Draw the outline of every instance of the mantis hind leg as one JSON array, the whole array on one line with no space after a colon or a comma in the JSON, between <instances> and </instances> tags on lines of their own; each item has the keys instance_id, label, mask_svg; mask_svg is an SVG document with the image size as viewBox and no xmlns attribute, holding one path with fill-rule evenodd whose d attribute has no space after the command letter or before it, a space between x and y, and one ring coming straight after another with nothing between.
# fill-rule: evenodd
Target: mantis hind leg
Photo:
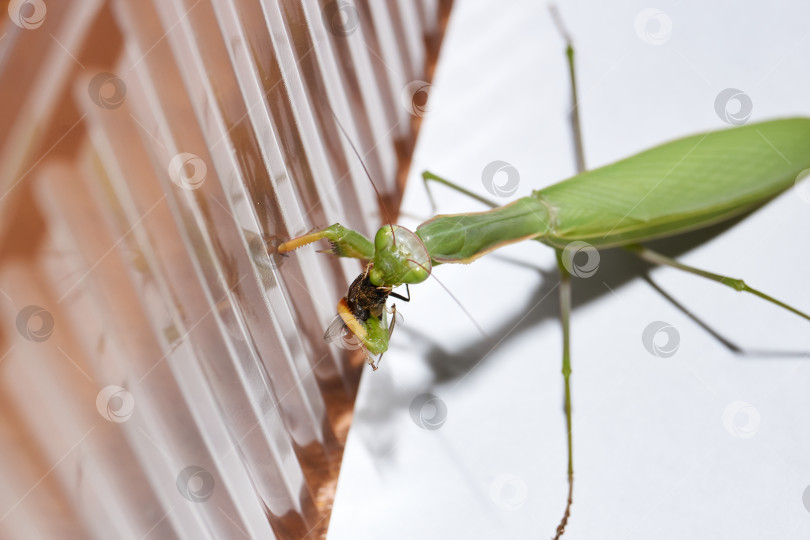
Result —
<instances>
[{"instance_id":1,"label":"mantis hind leg","mask_svg":"<svg viewBox=\"0 0 810 540\"><path fill-rule=\"evenodd\" d=\"M564 379L564 407L566 419L566 423L568 454L568 462L567 475L569 488L565 510L562 518L556 529L555 540L560 538L565 530L570 514L573 492L573 461L572 438L572 413L570 379L571 371L570 344L571 281L569 274L563 263L561 250L556 250L558 267L560 272L560 296L561 318L563 333L563 351L562 372Z\"/></svg>"},{"instance_id":2,"label":"mantis hind leg","mask_svg":"<svg viewBox=\"0 0 810 540\"><path fill-rule=\"evenodd\" d=\"M810 321L810 315L803 312L768 295L755 288L750 287L742 280L710 272L692 267L658 253L638 244L633 244L624 247L629 251L646 261L659 265L669 266L723 284L741 292L748 292L784 309Z\"/></svg>"}]
</instances>

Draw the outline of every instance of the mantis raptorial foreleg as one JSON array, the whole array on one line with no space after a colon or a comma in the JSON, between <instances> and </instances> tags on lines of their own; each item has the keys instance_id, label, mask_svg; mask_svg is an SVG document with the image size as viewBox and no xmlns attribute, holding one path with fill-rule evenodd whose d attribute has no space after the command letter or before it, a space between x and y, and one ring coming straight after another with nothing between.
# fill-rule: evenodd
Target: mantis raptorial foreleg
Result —
<instances>
[{"instance_id":1,"label":"mantis raptorial foreleg","mask_svg":"<svg viewBox=\"0 0 810 540\"><path fill-rule=\"evenodd\" d=\"M328 240L332 245L335 255L369 260L374 257L374 246L372 242L359 233L346 228L339 224L334 224L324 229L311 232L284 242L278 246L278 252L283 254L313 242L323 239Z\"/></svg>"}]
</instances>

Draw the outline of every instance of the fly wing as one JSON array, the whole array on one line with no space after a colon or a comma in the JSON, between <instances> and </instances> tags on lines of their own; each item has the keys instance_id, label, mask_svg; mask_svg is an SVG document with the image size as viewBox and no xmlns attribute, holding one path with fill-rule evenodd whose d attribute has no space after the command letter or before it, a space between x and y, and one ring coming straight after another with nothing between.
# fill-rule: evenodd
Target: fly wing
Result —
<instances>
[{"instance_id":1,"label":"fly wing","mask_svg":"<svg viewBox=\"0 0 810 540\"><path fill-rule=\"evenodd\" d=\"M395 303L391 308L391 317L390 321L388 325L388 334L390 339L393 333L394 329L396 325L400 325L404 322L404 318L400 312L396 308Z\"/></svg>"},{"instance_id":2,"label":"fly wing","mask_svg":"<svg viewBox=\"0 0 810 540\"><path fill-rule=\"evenodd\" d=\"M336 315L324 333L324 342L335 345L348 350L355 350L364 347L362 343L351 331L342 319L340 315Z\"/></svg>"}]
</instances>

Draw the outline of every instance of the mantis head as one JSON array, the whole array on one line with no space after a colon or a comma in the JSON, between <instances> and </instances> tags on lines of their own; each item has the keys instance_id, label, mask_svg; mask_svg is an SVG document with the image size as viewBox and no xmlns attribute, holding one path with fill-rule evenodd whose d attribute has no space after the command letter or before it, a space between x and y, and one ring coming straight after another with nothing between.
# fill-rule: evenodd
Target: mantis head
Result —
<instances>
[{"instance_id":1,"label":"mantis head","mask_svg":"<svg viewBox=\"0 0 810 540\"><path fill-rule=\"evenodd\" d=\"M414 232L397 225L385 225L378 230L373 243L359 233L346 228L338 223L324 229L306 234L278 245L278 252L283 254L302 246L321 239L327 239L332 245L331 251L334 255L368 260L373 263L368 275L372 283L377 286L393 287L404 284L415 284L427 280L431 271L431 259L427 249L422 241Z\"/></svg>"},{"instance_id":2,"label":"mantis head","mask_svg":"<svg viewBox=\"0 0 810 540\"><path fill-rule=\"evenodd\" d=\"M391 308L393 316L389 324L385 303L393 287L404 284L415 284L427 280L431 271L431 258L423 242L414 232L398 225L385 225L378 230L373 243L362 235L338 224L287 241L278 246L278 252L282 254L321 239L327 239L332 245L331 253L338 256L369 260L371 264L367 272L362 274L352 283L347 295L338 304L338 315L326 332L324 337L327 342L342 340L345 344L353 340L365 349L369 363L376 369L373 357L380 357L388 348L389 339L396 320L395 307Z\"/></svg>"},{"instance_id":3,"label":"mantis head","mask_svg":"<svg viewBox=\"0 0 810 540\"><path fill-rule=\"evenodd\" d=\"M403 284L415 284L426 280L430 274L431 268L431 260L426 247L416 234L406 228L396 225L387 225L380 228L375 235L373 265L369 272L369 277L372 283L379 286L395 286Z\"/></svg>"}]
</instances>

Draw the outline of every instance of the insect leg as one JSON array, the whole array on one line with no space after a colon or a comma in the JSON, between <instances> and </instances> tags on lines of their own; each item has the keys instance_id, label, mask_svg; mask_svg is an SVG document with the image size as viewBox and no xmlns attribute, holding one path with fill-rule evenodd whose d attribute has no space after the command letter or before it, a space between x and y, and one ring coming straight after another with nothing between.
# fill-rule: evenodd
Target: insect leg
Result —
<instances>
[{"instance_id":1,"label":"insect leg","mask_svg":"<svg viewBox=\"0 0 810 540\"><path fill-rule=\"evenodd\" d=\"M486 205L491 208L495 208L499 205L490 200L471 191L451 181L427 171L422 172L422 178L432 206L432 210L435 214L437 207L429 187L428 181L435 181L472 198Z\"/></svg>"},{"instance_id":2,"label":"insect leg","mask_svg":"<svg viewBox=\"0 0 810 540\"><path fill-rule=\"evenodd\" d=\"M571 94L571 108L570 112L571 130L574 146L574 153L577 174L586 170L581 126L574 57L575 53L571 37L564 25L555 4L548 7L556 27L566 42L565 52L569 71L569 78ZM453 182L428 171L423 171L422 177L434 214L438 208L429 186L429 181L437 182L493 208L500 205Z\"/></svg>"},{"instance_id":3,"label":"insect leg","mask_svg":"<svg viewBox=\"0 0 810 540\"><path fill-rule=\"evenodd\" d=\"M408 284L406 282L405 286L406 286L407 297L405 297L397 293L393 292L390 293L390 296L392 296L395 298L408 302L410 301L410 296Z\"/></svg>"},{"instance_id":4,"label":"insect leg","mask_svg":"<svg viewBox=\"0 0 810 540\"><path fill-rule=\"evenodd\" d=\"M569 78L571 94L571 127L575 153L575 159L576 169L579 174L586 169L582 136L579 109L579 103L577 89L575 70L575 53L572 42L572 39L563 22L556 5L552 4L549 7L553 22L566 43L566 50L565 50L569 72Z\"/></svg>"},{"instance_id":5,"label":"insect leg","mask_svg":"<svg viewBox=\"0 0 810 540\"><path fill-rule=\"evenodd\" d=\"M338 256L370 260L374 257L375 252L373 243L361 234L337 223L324 229L306 234L287 241L278 246L278 252L282 254L319 240L326 239L331 243L333 253Z\"/></svg>"},{"instance_id":6,"label":"insect leg","mask_svg":"<svg viewBox=\"0 0 810 540\"><path fill-rule=\"evenodd\" d=\"M810 315L805 313L745 284L743 280L717 274L692 267L658 253L638 244L632 244L624 247L629 251L644 260L655 264L668 266L709 279L716 282L726 285L738 291L750 293L787 310L806 319L810 320Z\"/></svg>"},{"instance_id":7,"label":"insect leg","mask_svg":"<svg viewBox=\"0 0 810 540\"><path fill-rule=\"evenodd\" d=\"M571 300L571 286L570 275L563 262L562 255L562 250L556 249L558 267L560 272L560 296L561 318L563 333L563 354L562 373L564 377L564 391L568 454L568 480L569 488L565 512L556 530L555 540L560 538L564 532L570 515L573 491L573 462L572 439L572 415L570 381L571 370L570 347L570 322Z\"/></svg>"}]
</instances>

